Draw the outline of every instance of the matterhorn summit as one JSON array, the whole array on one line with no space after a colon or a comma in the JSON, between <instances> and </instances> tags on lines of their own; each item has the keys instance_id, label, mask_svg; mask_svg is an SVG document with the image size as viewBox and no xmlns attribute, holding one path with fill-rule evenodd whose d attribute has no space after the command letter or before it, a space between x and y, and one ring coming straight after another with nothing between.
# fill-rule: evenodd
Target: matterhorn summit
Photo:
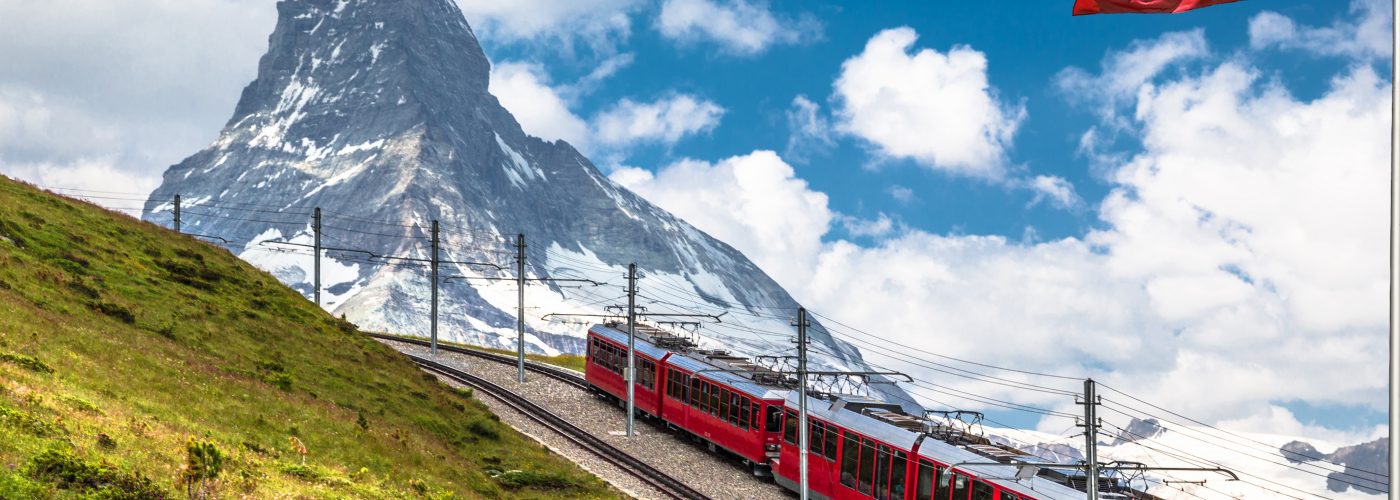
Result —
<instances>
[{"instance_id":1,"label":"matterhorn summit","mask_svg":"<svg viewBox=\"0 0 1400 500\"><path fill-rule=\"evenodd\" d=\"M570 144L530 137L488 89L490 64L462 14L451 0L284 0L278 4L279 18L255 80L245 88L230 120L212 145L171 167L145 206L144 219L163 224L172 223L175 195L181 196L182 229L222 245L313 297L313 210L322 211L321 305L366 329L426 336L429 332L431 221L439 221L440 298L439 334L442 339L506 348L515 346L516 284L515 277L515 235L526 235L526 275L532 278L586 279L598 283L536 281L526 288L527 349L539 353L581 352L586 326L602 318L547 314L607 314L606 306L623 303L624 272L633 261L641 271L639 303L656 310L722 314L721 323L702 326L699 343L748 355L790 353L794 299L741 253L612 182ZM858 351L831 338L817 323L811 339L821 345L819 364L862 365Z\"/></svg>"}]
</instances>

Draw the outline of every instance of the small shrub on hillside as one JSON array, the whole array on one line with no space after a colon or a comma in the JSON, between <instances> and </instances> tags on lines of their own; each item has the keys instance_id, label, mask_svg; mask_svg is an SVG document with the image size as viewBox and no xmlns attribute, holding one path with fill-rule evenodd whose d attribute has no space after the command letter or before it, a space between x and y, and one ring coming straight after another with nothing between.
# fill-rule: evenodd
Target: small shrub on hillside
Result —
<instances>
[{"instance_id":1,"label":"small shrub on hillside","mask_svg":"<svg viewBox=\"0 0 1400 500\"><path fill-rule=\"evenodd\" d=\"M75 279L67 283L68 288L89 299L96 299L100 297L100 292L94 287L88 284L83 279Z\"/></svg>"},{"instance_id":2,"label":"small shrub on hillside","mask_svg":"<svg viewBox=\"0 0 1400 500\"><path fill-rule=\"evenodd\" d=\"M167 259L156 259L155 264L167 272L167 277L173 281L190 286L205 286L216 283L224 279L223 275L216 270L209 268L200 255L194 254L197 258L194 263L179 260Z\"/></svg>"},{"instance_id":3,"label":"small shrub on hillside","mask_svg":"<svg viewBox=\"0 0 1400 500\"><path fill-rule=\"evenodd\" d=\"M157 486L153 481L141 474L124 472L109 464L91 464L66 452L50 449L33 458L26 468L26 474L31 478L50 482L60 489L72 490L98 498L155 499L169 498L167 493Z\"/></svg>"},{"instance_id":4,"label":"small shrub on hillside","mask_svg":"<svg viewBox=\"0 0 1400 500\"><path fill-rule=\"evenodd\" d=\"M286 373L285 366L279 361L264 361L257 363L257 368L260 373L259 377L267 383L285 391L289 391L293 384L293 380L290 374Z\"/></svg>"},{"instance_id":5,"label":"small shrub on hillside","mask_svg":"<svg viewBox=\"0 0 1400 500\"><path fill-rule=\"evenodd\" d=\"M480 437L490 440L499 440L501 432L499 424L489 419L477 416L468 420L466 426L468 431Z\"/></svg>"},{"instance_id":6,"label":"small shrub on hillside","mask_svg":"<svg viewBox=\"0 0 1400 500\"><path fill-rule=\"evenodd\" d=\"M357 411L357 415L356 424L363 430L368 430L369 425L363 411Z\"/></svg>"},{"instance_id":7,"label":"small shrub on hillside","mask_svg":"<svg viewBox=\"0 0 1400 500\"><path fill-rule=\"evenodd\" d=\"M561 490L578 488L579 484L573 479L561 473L512 470L501 473L495 476L495 480L504 488L515 490L527 488L539 490Z\"/></svg>"},{"instance_id":8,"label":"small shrub on hillside","mask_svg":"<svg viewBox=\"0 0 1400 500\"><path fill-rule=\"evenodd\" d=\"M62 429L28 412L0 405L0 425L11 427L36 436L48 436L60 434Z\"/></svg>"},{"instance_id":9,"label":"small shrub on hillside","mask_svg":"<svg viewBox=\"0 0 1400 500\"><path fill-rule=\"evenodd\" d=\"M317 482L321 481L327 476L323 471L316 467L303 464L287 463L279 462L276 466L279 472L294 477L310 482Z\"/></svg>"},{"instance_id":10,"label":"small shrub on hillside","mask_svg":"<svg viewBox=\"0 0 1400 500\"><path fill-rule=\"evenodd\" d=\"M63 395L58 397L58 399L78 410L99 415L103 413L97 406L90 402L79 397L68 395Z\"/></svg>"},{"instance_id":11,"label":"small shrub on hillside","mask_svg":"<svg viewBox=\"0 0 1400 500\"><path fill-rule=\"evenodd\" d=\"M52 368L34 357L22 354L6 352L0 352L0 361L11 363L35 372L48 374L55 372Z\"/></svg>"},{"instance_id":12,"label":"small shrub on hillside","mask_svg":"<svg viewBox=\"0 0 1400 500\"><path fill-rule=\"evenodd\" d=\"M110 302L96 302L92 306L96 311L128 324L133 324L136 319L134 313L128 308L122 305Z\"/></svg>"},{"instance_id":13,"label":"small shrub on hillside","mask_svg":"<svg viewBox=\"0 0 1400 500\"><path fill-rule=\"evenodd\" d=\"M290 391L293 381L291 375L284 373L271 373L263 376L263 380L269 384L274 386L284 391Z\"/></svg>"},{"instance_id":14,"label":"small shrub on hillside","mask_svg":"<svg viewBox=\"0 0 1400 500\"><path fill-rule=\"evenodd\" d=\"M112 450L117 447L117 443L112 437L105 433L99 433L96 439L97 445L101 448L108 450Z\"/></svg>"},{"instance_id":15,"label":"small shrub on hillside","mask_svg":"<svg viewBox=\"0 0 1400 500\"><path fill-rule=\"evenodd\" d=\"M166 320L154 330L159 335L168 339L175 340L175 322L171 320Z\"/></svg>"},{"instance_id":16,"label":"small shrub on hillside","mask_svg":"<svg viewBox=\"0 0 1400 500\"><path fill-rule=\"evenodd\" d=\"M189 498L196 499L210 498L216 486L218 476L222 470L225 456L213 443L198 441L191 436L186 443L186 463L183 469L181 480L185 486Z\"/></svg>"}]
</instances>

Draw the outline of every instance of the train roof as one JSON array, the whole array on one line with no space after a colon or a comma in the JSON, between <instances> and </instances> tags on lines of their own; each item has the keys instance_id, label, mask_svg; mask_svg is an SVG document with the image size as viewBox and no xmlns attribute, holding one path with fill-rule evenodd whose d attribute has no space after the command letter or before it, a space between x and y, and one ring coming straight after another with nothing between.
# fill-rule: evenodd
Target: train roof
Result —
<instances>
[{"instance_id":1,"label":"train roof","mask_svg":"<svg viewBox=\"0 0 1400 500\"><path fill-rule=\"evenodd\" d=\"M770 400L783 400L791 390L759 383L741 373L759 371L751 363L739 362L740 358L718 353L711 353L689 350L666 350L653 343L660 335L671 336L663 331L638 325L635 343L637 352L661 360L668 352L673 355L665 361L670 365L711 380L731 387L756 398ZM596 325L589 330L604 338L626 345L629 339L624 326ZM737 370L741 372L721 371L715 370Z\"/></svg>"},{"instance_id":2,"label":"train roof","mask_svg":"<svg viewBox=\"0 0 1400 500\"><path fill-rule=\"evenodd\" d=\"M635 348L638 353L646 355L654 359L659 360L663 358L669 351L658 347L650 342L646 337L639 335L636 337ZM603 325L596 325L590 330L602 337L619 343L625 347L628 343L628 336L626 332Z\"/></svg>"},{"instance_id":3,"label":"train roof","mask_svg":"<svg viewBox=\"0 0 1400 500\"><path fill-rule=\"evenodd\" d=\"M898 410L899 405L857 396L844 396L828 400L809 396L807 402L809 416L819 418L860 434L908 450L923 436L918 455L951 465L967 462L984 463L999 461L994 457L945 442L923 432L923 419L904 414ZM1015 468L1004 466L957 466L958 470L968 471L985 480L1021 493L1032 494L1048 500L1083 500L1084 492L1038 476L1023 480L1014 480ZM786 400L786 406L795 409L798 403L797 391L791 391Z\"/></svg>"},{"instance_id":4,"label":"train roof","mask_svg":"<svg viewBox=\"0 0 1400 500\"><path fill-rule=\"evenodd\" d=\"M1021 480L1013 479L1017 469L1008 466L968 465L955 468L971 472L987 481L1020 493L1031 494L1049 500L1083 500L1085 493L1048 479L1037 476ZM996 460L982 454L932 438L924 439L919 450L919 455L952 465L964 462L974 462L985 463Z\"/></svg>"}]
</instances>

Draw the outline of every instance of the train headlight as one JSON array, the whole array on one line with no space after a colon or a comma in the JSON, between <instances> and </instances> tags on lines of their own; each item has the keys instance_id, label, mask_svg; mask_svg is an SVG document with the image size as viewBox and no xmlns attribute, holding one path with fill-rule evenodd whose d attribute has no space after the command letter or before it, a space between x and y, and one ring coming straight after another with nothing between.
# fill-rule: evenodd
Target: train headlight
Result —
<instances>
[{"instance_id":1,"label":"train headlight","mask_svg":"<svg viewBox=\"0 0 1400 500\"><path fill-rule=\"evenodd\" d=\"M775 443L769 443L765 444L765 450L768 451L778 451L779 449L779 445Z\"/></svg>"}]
</instances>

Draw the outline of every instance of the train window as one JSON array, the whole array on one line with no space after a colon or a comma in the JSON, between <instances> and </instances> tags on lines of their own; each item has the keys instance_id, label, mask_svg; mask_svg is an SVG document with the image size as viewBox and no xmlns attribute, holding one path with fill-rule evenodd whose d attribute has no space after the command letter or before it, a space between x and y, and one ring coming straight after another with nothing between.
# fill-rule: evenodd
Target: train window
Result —
<instances>
[{"instance_id":1,"label":"train window","mask_svg":"<svg viewBox=\"0 0 1400 500\"><path fill-rule=\"evenodd\" d=\"M709 411L712 416L718 416L720 409L720 390L718 386L711 385L709 394L710 400L709 407Z\"/></svg>"},{"instance_id":2,"label":"train window","mask_svg":"<svg viewBox=\"0 0 1400 500\"><path fill-rule=\"evenodd\" d=\"M731 392L727 389L721 389L719 399L719 410L717 414L721 420L727 420L728 418L731 407Z\"/></svg>"},{"instance_id":3,"label":"train window","mask_svg":"<svg viewBox=\"0 0 1400 500\"><path fill-rule=\"evenodd\" d=\"M739 424L740 428L748 430L751 425L751 402L746 398L742 398L740 401Z\"/></svg>"},{"instance_id":4,"label":"train window","mask_svg":"<svg viewBox=\"0 0 1400 500\"><path fill-rule=\"evenodd\" d=\"M1003 490L1000 494L999 500L1031 500L1027 497L1022 497L1017 494Z\"/></svg>"},{"instance_id":5,"label":"train window","mask_svg":"<svg viewBox=\"0 0 1400 500\"><path fill-rule=\"evenodd\" d=\"M741 402L742 398L739 393L732 393L730 397L731 397L730 411L728 417L729 422L733 425L738 426L740 421L740 415L742 412Z\"/></svg>"},{"instance_id":6,"label":"train window","mask_svg":"<svg viewBox=\"0 0 1400 500\"><path fill-rule=\"evenodd\" d=\"M797 423L798 415L790 410L785 412L784 439L787 443L796 444L797 440Z\"/></svg>"},{"instance_id":7,"label":"train window","mask_svg":"<svg viewBox=\"0 0 1400 500\"><path fill-rule=\"evenodd\" d=\"M818 456L822 455L823 447L823 434L825 427L823 423L809 418L808 443L810 452Z\"/></svg>"},{"instance_id":8,"label":"train window","mask_svg":"<svg viewBox=\"0 0 1400 500\"><path fill-rule=\"evenodd\" d=\"M833 425L829 425L825 432L824 448L823 455L830 460L835 460L837 455L836 451L837 445L837 428Z\"/></svg>"},{"instance_id":9,"label":"train window","mask_svg":"<svg viewBox=\"0 0 1400 500\"><path fill-rule=\"evenodd\" d=\"M916 478L916 493L915 500L931 500L933 491L933 486L936 476L936 471L933 465L925 461L919 461L918 471ZM947 500L945 495L941 500Z\"/></svg>"},{"instance_id":10,"label":"train window","mask_svg":"<svg viewBox=\"0 0 1400 500\"><path fill-rule=\"evenodd\" d=\"M938 467L936 477L936 486L934 494L934 499L948 499L951 488L951 472L942 467Z\"/></svg>"},{"instance_id":11,"label":"train window","mask_svg":"<svg viewBox=\"0 0 1400 500\"><path fill-rule=\"evenodd\" d=\"M972 482L972 489L971 500L993 500L994 494L994 488L991 486L979 480Z\"/></svg>"},{"instance_id":12,"label":"train window","mask_svg":"<svg viewBox=\"0 0 1400 500\"><path fill-rule=\"evenodd\" d=\"M858 479L858 490L863 494L868 496L872 494L872 485L875 466L875 453L874 442L862 438L860 448L860 459Z\"/></svg>"},{"instance_id":13,"label":"train window","mask_svg":"<svg viewBox=\"0 0 1400 500\"><path fill-rule=\"evenodd\" d=\"M888 447L884 445L879 445L877 449L876 459L875 463L876 471L874 486L875 498L878 500L889 500L889 467L890 451Z\"/></svg>"},{"instance_id":14,"label":"train window","mask_svg":"<svg viewBox=\"0 0 1400 500\"><path fill-rule=\"evenodd\" d=\"M666 394L673 399L677 398L678 375L675 369L668 369L666 373L667 374L666 379L667 379L666 386Z\"/></svg>"},{"instance_id":15,"label":"train window","mask_svg":"<svg viewBox=\"0 0 1400 500\"><path fill-rule=\"evenodd\" d=\"M773 405L767 406L766 432L775 433L782 431L782 414L781 407Z\"/></svg>"},{"instance_id":16,"label":"train window","mask_svg":"<svg viewBox=\"0 0 1400 500\"><path fill-rule=\"evenodd\" d=\"M895 450L892 455L890 489L891 493L891 498L897 499L901 499L905 498L905 490L906 470L908 463L905 453L901 451Z\"/></svg>"},{"instance_id":17,"label":"train window","mask_svg":"<svg viewBox=\"0 0 1400 500\"><path fill-rule=\"evenodd\" d=\"M689 402L691 406L698 407L701 400L700 394L701 396L702 381L698 378L692 377L690 380L690 385Z\"/></svg>"},{"instance_id":18,"label":"train window","mask_svg":"<svg viewBox=\"0 0 1400 500\"><path fill-rule=\"evenodd\" d=\"M636 378L640 385L650 390L655 390L655 372L656 368L654 363L646 359L639 359L640 368Z\"/></svg>"},{"instance_id":19,"label":"train window","mask_svg":"<svg viewBox=\"0 0 1400 500\"><path fill-rule=\"evenodd\" d=\"M958 474L953 477L952 486L952 494L951 498L956 499L964 499L968 498L968 477L964 475Z\"/></svg>"},{"instance_id":20,"label":"train window","mask_svg":"<svg viewBox=\"0 0 1400 500\"><path fill-rule=\"evenodd\" d=\"M840 476L840 483L854 490L856 486L855 482L858 471L859 445L858 439L848 431L845 435L842 441Z\"/></svg>"}]
</instances>

